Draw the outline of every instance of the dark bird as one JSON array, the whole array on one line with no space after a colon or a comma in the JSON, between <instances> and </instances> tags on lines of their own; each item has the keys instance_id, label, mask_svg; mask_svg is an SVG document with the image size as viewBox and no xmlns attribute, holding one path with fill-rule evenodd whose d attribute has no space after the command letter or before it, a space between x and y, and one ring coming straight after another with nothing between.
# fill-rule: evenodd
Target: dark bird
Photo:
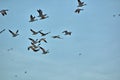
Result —
<instances>
[{"instance_id":1,"label":"dark bird","mask_svg":"<svg viewBox=\"0 0 120 80\"><path fill-rule=\"evenodd\" d=\"M41 54L45 54L49 53L49 50L45 50L44 48L40 47L40 49L41 49L43 53Z\"/></svg>"},{"instance_id":2,"label":"dark bird","mask_svg":"<svg viewBox=\"0 0 120 80\"><path fill-rule=\"evenodd\" d=\"M38 43L38 39L35 40L31 38L27 38L33 42L30 42L34 44Z\"/></svg>"},{"instance_id":3,"label":"dark bird","mask_svg":"<svg viewBox=\"0 0 120 80\"><path fill-rule=\"evenodd\" d=\"M40 36L45 36L51 32L49 32L45 33L41 32L43 30L39 31L39 33L42 35Z\"/></svg>"},{"instance_id":4,"label":"dark bird","mask_svg":"<svg viewBox=\"0 0 120 80\"><path fill-rule=\"evenodd\" d=\"M19 34L18 35L19 30L18 30L15 32L14 32L10 30L9 31L12 35L14 37L18 36Z\"/></svg>"},{"instance_id":5,"label":"dark bird","mask_svg":"<svg viewBox=\"0 0 120 80\"><path fill-rule=\"evenodd\" d=\"M39 51L41 49L37 49L32 46L29 46L28 49L29 51L30 49L33 50L35 52Z\"/></svg>"},{"instance_id":6,"label":"dark bird","mask_svg":"<svg viewBox=\"0 0 120 80\"><path fill-rule=\"evenodd\" d=\"M52 38L53 38L64 39L59 36L61 35L55 35L57 36L52 36Z\"/></svg>"},{"instance_id":7,"label":"dark bird","mask_svg":"<svg viewBox=\"0 0 120 80\"><path fill-rule=\"evenodd\" d=\"M34 35L38 34L41 30L36 32L37 31L35 31L32 29L29 30L33 33L31 34Z\"/></svg>"},{"instance_id":8,"label":"dark bird","mask_svg":"<svg viewBox=\"0 0 120 80\"><path fill-rule=\"evenodd\" d=\"M76 7L81 7L87 5L83 3L85 2L80 2L82 1L78 0L78 6Z\"/></svg>"},{"instance_id":9,"label":"dark bird","mask_svg":"<svg viewBox=\"0 0 120 80\"><path fill-rule=\"evenodd\" d=\"M39 48L39 45L41 44L36 45L33 43L30 44L35 48Z\"/></svg>"},{"instance_id":10,"label":"dark bird","mask_svg":"<svg viewBox=\"0 0 120 80\"><path fill-rule=\"evenodd\" d=\"M61 33L64 33L64 35L71 35L73 33L71 32L70 32L66 30Z\"/></svg>"},{"instance_id":11,"label":"dark bird","mask_svg":"<svg viewBox=\"0 0 120 80\"><path fill-rule=\"evenodd\" d=\"M37 11L39 15L38 17L40 17L40 19L44 19L48 18L47 14L43 14L42 10L40 9L37 10Z\"/></svg>"},{"instance_id":12,"label":"dark bird","mask_svg":"<svg viewBox=\"0 0 120 80\"><path fill-rule=\"evenodd\" d=\"M81 13L79 12L84 10L85 9L81 9L77 8L75 11L75 13Z\"/></svg>"},{"instance_id":13,"label":"dark bird","mask_svg":"<svg viewBox=\"0 0 120 80\"><path fill-rule=\"evenodd\" d=\"M34 18L36 17L31 15L30 15L30 21L28 22L33 22L38 20Z\"/></svg>"},{"instance_id":14,"label":"dark bird","mask_svg":"<svg viewBox=\"0 0 120 80\"><path fill-rule=\"evenodd\" d=\"M38 42L40 43L42 41L46 43L47 43L46 38L41 38Z\"/></svg>"},{"instance_id":15,"label":"dark bird","mask_svg":"<svg viewBox=\"0 0 120 80\"><path fill-rule=\"evenodd\" d=\"M0 12L3 16L7 15L7 13L8 9L4 9L0 11Z\"/></svg>"},{"instance_id":16,"label":"dark bird","mask_svg":"<svg viewBox=\"0 0 120 80\"><path fill-rule=\"evenodd\" d=\"M0 31L0 34L6 30L4 29Z\"/></svg>"}]
</instances>

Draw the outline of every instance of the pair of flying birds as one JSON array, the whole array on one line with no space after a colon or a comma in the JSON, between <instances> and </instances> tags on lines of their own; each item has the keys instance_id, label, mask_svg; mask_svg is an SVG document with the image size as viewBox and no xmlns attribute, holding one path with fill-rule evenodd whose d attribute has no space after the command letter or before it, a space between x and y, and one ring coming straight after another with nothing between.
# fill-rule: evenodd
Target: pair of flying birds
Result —
<instances>
[{"instance_id":1,"label":"pair of flying birds","mask_svg":"<svg viewBox=\"0 0 120 80\"><path fill-rule=\"evenodd\" d=\"M79 12L85 10L83 9L78 8L81 7L82 7L86 5L85 3L79 0L77 0L78 2L78 6L76 7L79 7L75 10L75 13L81 13Z\"/></svg>"},{"instance_id":2,"label":"pair of flying birds","mask_svg":"<svg viewBox=\"0 0 120 80\"><path fill-rule=\"evenodd\" d=\"M40 20L48 18L49 16L48 17L46 13L45 15L41 9L38 9L37 12L38 12L38 16L37 17L40 17ZM31 15L30 14L30 18L29 22L33 22L38 20L38 18L37 20L35 16Z\"/></svg>"}]
</instances>

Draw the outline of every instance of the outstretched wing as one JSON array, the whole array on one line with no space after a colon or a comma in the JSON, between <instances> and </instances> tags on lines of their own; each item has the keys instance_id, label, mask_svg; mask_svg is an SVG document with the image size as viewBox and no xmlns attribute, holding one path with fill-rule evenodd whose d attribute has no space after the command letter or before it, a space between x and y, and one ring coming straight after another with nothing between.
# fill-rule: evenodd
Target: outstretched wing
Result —
<instances>
[{"instance_id":1,"label":"outstretched wing","mask_svg":"<svg viewBox=\"0 0 120 80\"><path fill-rule=\"evenodd\" d=\"M78 3L83 3L79 0L78 0Z\"/></svg>"},{"instance_id":2,"label":"outstretched wing","mask_svg":"<svg viewBox=\"0 0 120 80\"><path fill-rule=\"evenodd\" d=\"M10 30L8 31L13 35L15 35L15 33Z\"/></svg>"},{"instance_id":3,"label":"outstretched wing","mask_svg":"<svg viewBox=\"0 0 120 80\"><path fill-rule=\"evenodd\" d=\"M37 33L32 29L29 30L33 33Z\"/></svg>"},{"instance_id":4,"label":"outstretched wing","mask_svg":"<svg viewBox=\"0 0 120 80\"><path fill-rule=\"evenodd\" d=\"M44 54L46 52L44 48L40 47L40 48L43 52Z\"/></svg>"},{"instance_id":5,"label":"outstretched wing","mask_svg":"<svg viewBox=\"0 0 120 80\"><path fill-rule=\"evenodd\" d=\"M0 30L0 34L1 33L6 30L4 28L1 32Z\"/></svg>"},{"instance_id":6,"label":"outstretched wing","mask_svg":"<svg viewBox=\"0 0 120 80\"><path fill-rule=\"evenodd\" d=\"M35 40L31 38L29 38L27 39L31 40L34 44Z\"/></svg>"},{"instance_id":7,"label":"outstretched wing","mask_svg":"<svg viewBox=\"0 0 120 80\"><path fill-rule=\"evenodd\" d=\"M16 32L16 35L19 31L18 29Z\"/></svg>"},{"instance_id":8,"label":"outstretched wing","mask_svg":"<svg viewBox=\"0 0 120 80\"><path fill-rule=\"evenodd\" d=\"M39 16L42 16L43 14L42 10L40 9L36 11L39 13Z\"/></svg>"}]
</instances>

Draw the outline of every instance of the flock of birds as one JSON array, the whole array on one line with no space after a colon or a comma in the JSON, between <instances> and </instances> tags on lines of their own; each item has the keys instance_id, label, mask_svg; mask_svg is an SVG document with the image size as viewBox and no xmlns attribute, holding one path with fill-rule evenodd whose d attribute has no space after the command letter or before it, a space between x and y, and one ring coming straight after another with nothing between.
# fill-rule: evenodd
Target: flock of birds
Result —
<instances>
[{"instance_id":1,"label":"flock of birds","mask_svg":"<svg viewBox=\"0 0 120 80\"><path fill-rule=\"evenodd\" d=\"M36 35L39 34L43 37L39 39L28 38L31 42L31 44L28 48L29 51L30 49L34 51L35 52L39 52L37 51L42 50L42 54L46 54L49 53L49 50L44 49L41 45L42 42L47 43L48 43L46 39L45 37L44 39L45 36L51 33L52 32L45 32L47 33L42 32L43 30L36 31L32 29L29 30L32 32L32 35ZM71 35L72 32L66 30L62 32L64 35ZM60 35L54 35L56 36L52 36L51 38L58 39L62 39L64 38L60 37Z\"/></svg>"},{"instance_id":2,"label":"flock of birds","mask_svg":"<svg viewBox=\"0 0 120 80\"><path fill-rule=\"evenodd\" d=\"M44 49L41 45L41 41L42 42L48 43L47 42L46 38L37 39L35 40L32 38L27 38L31 41L31 45L27 47L29 48L26 49L31 50L35 52L38 52L40 49L44 55L45 54L49 53L49 50ZM43 37L44 37L50 33L51 32L44 33L41 29L40 31L36 31L32 29L29 30L32 32L32 35L36 35L39 34ZM37 12L38 12L38 16L37 17L41 18L39 19L42 20L48 18L49 16L48 17L46 13L45 15L41 9L38 9ZM76 11L75 9L75 13L80 13L80 11L84 10L80 8L86 5L85 3L80 1L81 0L76 0L78 1L78 5ZM12 30L8 30L9 32L10 34L11 32L12 37L15 37L19 35L19 30L16 30L14 33ZM33 22L38 20L36 17L35 15L34 17L31 13L29 22ZM2 15L3 16L7 15L7 13L8 9L4 9L0 11L0 12ZM65 35L70 35L73 33L67 30L64 30L62 33ZM51 38L58 39L64 39L59 35L54 35L56 36L51 36ZM0 31L0 34L4 32L6 30L4 29ZM13 49L8 49L11 50Z\"/></svg>"},{"instance_id":3,"label":"flock of birds","mask_svg":"<svg viewBox=\"0 0 120 80\"><path fill-rule=\"evenodd\" d=\"M30 49L35 52L39 52L37 51L42 50L42 53L45 54L49 53L49 50L45 50L42 46L41 48L41 42L43 42L47 43L47 42L46 38L35 39L35 40L32 38L27 38L31 41L31 45L27 47L29 48L26 49L30 50ZM32 35L36 35L39 34L43 37L44 37L52 32L48 32L44 33L43 30L36 31L32 29L30 29L30 30L32 34ZM19 30L17 30L14 32L10 30L8 30L10 34L11 32L12 37L16 37L20 34L19 33L18 34ZM72 33L72 32L65 30L61 32L65 35L71 35ZM51 38L56 39L62 39L64 38L60 37L60 35L53 35L55 36L51 36ZM0 31L0 34L4 32L6 30L4 29ZM9 51L12 50L14 49L9 49Z\"/></svg>"}]
</instances>

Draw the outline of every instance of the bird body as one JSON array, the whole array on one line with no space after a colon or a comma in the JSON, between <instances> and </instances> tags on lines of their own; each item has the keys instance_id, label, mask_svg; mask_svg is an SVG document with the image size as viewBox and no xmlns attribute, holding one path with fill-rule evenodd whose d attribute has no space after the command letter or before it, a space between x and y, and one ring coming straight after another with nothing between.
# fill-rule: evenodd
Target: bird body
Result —
<instances>
[{"instance_id":1,"label":"bird body","mask_svg":"<svg viewBox=\"0 0 120 80\"><path fill-rule=\"evenodd\" d=\"M29 46L28 49L29 51L30 49L33 50L35 52L39 51L41 49L37 49L32 46Z\"/></svg>"},{"instance_id":2,"label":"bird body","mask_svg":"<svg viewBox=\"0 0 120 80\"><path fill-rule=\"evenodd\" d=\"M35 40L31 38L27 38L33 42L30 42L34 44L38 43L38 39Z\"/></svg>"},{"instance_id":3,"label":"bird body","mask_svg":"<svg viewBox=\"0 0 120 80\"><path fill-rule=\"evenodd\" d=\"M87 5L83 3L85 2L80 2L82 1L78 0L78 6L76 7L81 7Z\"/></svg>"},{"instance_id":4,"label":"bird body","mask_svg":"<svg viewBox=\"0 0 120 80\"><path fill-rule=\"evenodd\" d=\"M7 15L7 13L8 9L4 9L0 11L0 12L3 16Z\"/></svg>"},{"instance_id":5,"label":"bird body","mask_svg":"<svg viewBox=\"0 0 120 80\"><path fill-rule=\"evenodd\" d=\"M41 38L38 42L40 43L42 41L46 43L47 43L46 38Z\"/></svg>"},{"instance_id":6,"label":"bird body","mask_svg":"<svg viewBox=\"0 0 120 80\"><path fill-rule=\"evenodd\" d=\"M31 34L34 35L38 34L41 30L36 32L37 31L35 31L32 29L29 30L33 33Z\"/></svg>"},{"instance_id":7,"label":"bird body","mask_svg":"<svg viewBox=\"0 0 120 80\"><path fill-rule=\"evenodd\" d=\"M61 35L55 35L57 36L52 36L52 38L53 38L56 39L54 38L62 39L64 39L59 36Z\"/></svg>"},{"instance_id":8,"label":"bird body","mask_svg":"<svg viewBox=\"0 0 120 80\"><path fill-rule=\"evenodd\" d=\"M14 32L10 30L8 31L13 35L11 36L15 37L19 35L18 32L20 30L18 30L15 32Z\"/></svg>"},{"instance_id":9,"label":"bird body","mask_svg":"<svg viewBox=\"0 0 120 80\"><path fill-rule=\"evenodd\" d=\"M41 18L39 19L45 19L49 17L49 16L46 15L48 14L43 14L42 10L40 9L37 10L37 11L39 15L37 16Z\"/></svg>"},{"instance_id":10,"label":"bird body","mask_svg":"<svg viewBox=\"0 0 120 80\"><path fill-rule=\"evenodd\" d=\"M70 32L66 30L61 33L64 33L66 35L71 35L73 33L71 32Z\"/></svg>"},{"instance_id":11,"label":"bird body","mask_svg":"<svg viewBox=\"0 0 120 80\"><path fill-rule=\"evenodd\" d=\"M84 10L85 9L81 9L77 8L75 11L75 13L81 13L79 12Z\"/></svg>"},{"instance_id":12,"label":"bird body","mask_svg":"<svg viewBox=\"0 0 120 80\"><path fill-rule=\"evenodd\" d=\"M43 53L41 54L45 54L49 53L49 50L45 50L44 48L40 47L40 49L41 49Z\"/></svg>"},{"instance_id":13,"label":"bird body","mask_svg":"<svg viewBox=\"0 0 120 80\"><path fill-rule=\"evenodd\" d=\"M45 33L41 32L43 30L39 31L39 33L42 35L40 36L45 36L51 32L49 32Z\"/></svg>"},{"instance_id":14,"label":"bird body","mask_svg":"<svg viewBox=\"0 0 120 80\"><path fill-rule=\"evenodd\" d=\"M37 17L30 15L30 21L28 22L33 22L38 20L34 18L36 18Z\"/></svg>"}]
</instances>

